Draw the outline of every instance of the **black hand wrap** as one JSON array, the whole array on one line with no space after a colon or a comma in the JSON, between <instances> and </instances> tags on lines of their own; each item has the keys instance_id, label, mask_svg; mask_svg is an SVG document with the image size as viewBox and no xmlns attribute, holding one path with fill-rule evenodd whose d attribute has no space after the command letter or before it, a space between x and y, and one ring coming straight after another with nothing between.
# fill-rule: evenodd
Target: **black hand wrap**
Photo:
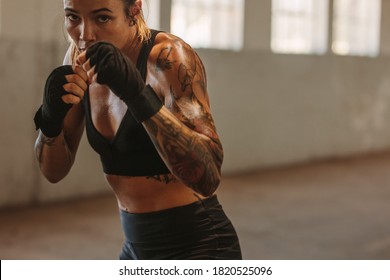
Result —
<instances>
[{"instance_id":1,"label":"black hand wrap","mask_svg":"<svg viewBox=\"0 0 390 280\"><path fill-rule=\"evenodd\" d=\"M136 120L140 122L148 119L159 111L163 105L151 86L146 86L144 81L136 67L127 56L122 53L119 49L110 43L106 42L98 42L87 49L86 55L90 62L91 67L95 66L95 71L97 74L97 82L106 85L126 104Z\"/></svg>"},{"instance_id":2,"label":"black hand wrap","mask_svg":"<svg viewBox=\"0 0 390 280\"><path fill-rule=\"evenodd\" d=\"M43 134L48 137L54 137L58 136L61 132L63 127L63 121L67 113L72 106L72 104L68 104L64 103L61 97L68 93L63 89L63 85L67 83L65 75L73 74L72 66L68 65L64 66L61 66L53 70L47 79L44 91L43 102L38 110L35 115L34 120L36 127L36 129L40 129Z\"/></svg>"}]
</instances>

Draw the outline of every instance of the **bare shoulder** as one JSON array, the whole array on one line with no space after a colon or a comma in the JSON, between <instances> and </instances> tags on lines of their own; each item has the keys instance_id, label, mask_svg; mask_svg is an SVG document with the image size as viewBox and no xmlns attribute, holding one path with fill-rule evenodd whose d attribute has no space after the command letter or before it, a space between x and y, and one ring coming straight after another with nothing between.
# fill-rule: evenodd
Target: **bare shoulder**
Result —
<instances>
[{"instance_id":1,"label":"bare shoulder","mask_svg":"<svg viewBox=\"0 0 390 280\"><path fill-rule=\"evenodd\" d=\"M183 64L188 65L192 65L201 64L202 70L204 70L203 65L198 55L194 49L187 43L182 39L172 34L162 32L157 35L155 43L150 55L150 59L154 61L159 71L169 70L176 65L179 66Z\"/></svg>"},{"instance_id":2,"label":"bare shoulder","mask_svg":"<svg viewBox=\"0 0 390 280\"><path fill-rule=\"evenodd\" d=\"M154 76L159 83L164 85L165 93L173 94L175 99L185 96L196 95L199 101L207 107L209 105L205 70L202 61L194 49L182 39L172 34L162 32L157 35L155 43L149 57L149 65Z\"/></svg>"},{"instance_id":3,"label":"bare shoulder","mask_svg":"<svg viewBox=\"0 0 390 280\"><path fill-rule=\"evenodd\" d=\"M188 44L178 37L167 33L160 33L157 37L149 59L149 72L153 78L151 80L153 88L157 89L158 94L163 97L166 108L178 118L183 124L192 129L213 139L218 143L218 138L211 112L209 101L205 70L202 62L196 52Z\"/></svg>"},{"instance_id":4,"label":"bare shoulder","mask_svg":"<svg viewBox=\"0 0 390 280\"><path fill-rule=\"evenodd\" d=\"M157 59L161 53L161 52L174 51L176 56L177 55L187 55L190 53L194 53L194 51L190 45L188 44L182 39L172 34L163 32L160 32L156 37L155 43L150 55L151 55L151 58Z\"/></svg>"}]
</instances>

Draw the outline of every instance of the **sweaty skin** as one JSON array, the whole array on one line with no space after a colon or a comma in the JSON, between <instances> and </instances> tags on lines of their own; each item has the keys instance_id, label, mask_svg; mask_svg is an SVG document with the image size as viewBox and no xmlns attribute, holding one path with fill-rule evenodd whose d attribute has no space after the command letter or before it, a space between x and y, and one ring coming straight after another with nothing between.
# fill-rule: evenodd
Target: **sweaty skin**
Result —
<instances>
[{"instance_id":1,"label":"sweaty skin","mask_svg":"<svg viewBox=\"0 0 390 280\"><path fill-rule=\"evenodd\" d=\"M198 200L197 196L206 197L214 193L220 182L223 151L211 116L204 67L196 53L180 39L172 35L159 33L149 57L146 84L150 84L164 104L161 110L149 119L142 123L160 155L171 172L167 174L138 177L111 175L106 174L106 179L114 191L120 208L133 213L150 212L188 204ZM49 181L54 183L63 179L69 172L74 162L85 124L83 107L81 103L87 85L89 89L92 121L99 133L108 139L113 139L125 114L127 107L109 88L96 82L96 74L85 57L85 50L93 41L106 40L114 44L135 63L139 54L140 46L132 43L135 37L128 25L117 23L125 20L122 6L120 1L98 0L88 3L88 7L79 5L78 1L64 0L66 16L70 22L67 26L68 32L76 43L81 53L73 67L75 74L66 76L68 83L64 87L70 94L62 96L64 102L74 104L65 118L63 130L57 138L47 138L41 132L36 140L35 151L42 172ZM64 60L64 64L73 64L69 50ZM81 17L83 21L83 29L80 34L80 23ZM122 36L117 36L123 26ZM105 10L99 9L105 6Z\"/></svg>"},{"instance_id":2,"label":"sweaty skin","mask_svg":"<svg viewBox=\"0 0 390 280\"><path fill-rule=\"evenodd\" d=\"M165 81L161 88L170 89L162 92L166 105L159 112L144 123L148 133L160 154L173 174L193 190L205 196L211 195L217 189L220 179L220 170L223 158L223 151L210 112L204 67L196 53L182 41L174 37L163 34L151 53L152 59L156 66L153 72L156 81Z\"/></svg>"},{"instance_id":3,"label":"sweaty skin","mask_svg":"<svg viewBox=\"0 0 390 280\"><path fill-rule=\"evenodd\" d=\"M117 195L121 207L131 212L140 211L146 211L145 205L152 204L153 210L188 204L198 199L193 194L208 196L214 193L220 181L220 169L223 157L223 152L210 112L203 65L197 55L182 41L171 35L160 33L156 39L156 43L150 55L148 63L148 73L146 83L151 85L164 102L164 107L155 115L148 120L144 121L143 124L161 156L172 174L146 177L128 177L112 175L106 175L107 179ZM109 139L113 139L126 110L126 106L107 89L97 84L91 84L90 89L92 116L93 122L100 133ZM169 50L168 55L164 57L164 64L170 67L161 67L161 55L165 50ZM79 61L87 63L82 53ZM110 112L109 108L122 108L116 111ZM90 71L90 79L94 77L95 73ZM95 96L107 96L104 100ZM144 205L134 209L133 205ZM90 70L87 64L86 71Z\"/></svg>"}]
</instances>

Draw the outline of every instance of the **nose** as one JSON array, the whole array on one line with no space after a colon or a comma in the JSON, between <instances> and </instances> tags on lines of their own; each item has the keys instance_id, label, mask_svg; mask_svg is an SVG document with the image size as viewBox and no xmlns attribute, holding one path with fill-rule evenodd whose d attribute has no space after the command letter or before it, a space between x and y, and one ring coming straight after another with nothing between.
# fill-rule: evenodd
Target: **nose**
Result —
<instances>
[{"instance_id":1,"label":"nose","mask_svg":"<svg viewBox=\"0 0 390 280\"><path fill-rule=\"evenodd\" d=\"M85 48L96 39L95 36L94 32L93 27L90 23L86 22L84 22L84 23L80 25L80 38L79 36L80 42L80 48Z\"/></svg>"}]
</instances>

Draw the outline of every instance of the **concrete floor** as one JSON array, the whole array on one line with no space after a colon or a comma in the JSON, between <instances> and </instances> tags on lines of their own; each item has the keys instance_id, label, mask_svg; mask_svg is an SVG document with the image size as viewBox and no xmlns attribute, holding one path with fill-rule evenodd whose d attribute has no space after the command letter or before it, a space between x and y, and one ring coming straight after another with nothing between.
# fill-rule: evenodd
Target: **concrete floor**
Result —
<instances>
[{"instance_id":1,"label":"concrete floor","mask_svg":"<svg viewBox=\"0 0 390 280\"><path fill-rule=\"evenodd\" d=\"M225 176L218 193L221 202L236 228L240 238L244 259L390 259L390 153L345 160L338 160L250 173L238 176ZM0 211L0 259L116 259L122 243L122 235L114 196L110 194L85 200L53 204L30 208L9 209Z\"/></svg>"}]
</instances>

